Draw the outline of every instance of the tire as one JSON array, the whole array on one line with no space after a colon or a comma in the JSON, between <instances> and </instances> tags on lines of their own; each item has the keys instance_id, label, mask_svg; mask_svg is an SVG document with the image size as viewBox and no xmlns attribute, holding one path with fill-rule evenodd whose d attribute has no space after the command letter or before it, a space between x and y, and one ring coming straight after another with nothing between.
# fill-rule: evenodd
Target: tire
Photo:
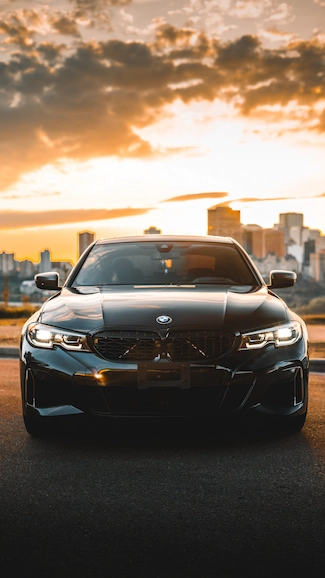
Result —
<instances>
[{"instance_id":1,"label":"tire","mask_svg":"<svg viewBox=\"0 0 325 578\"><path fill-rule=\"evenodd\" d=\"M292 417L288 416L287 417L277 418L276 423L276 427L281 431L288 433L296 433L300 431L303 427L305 423L306 419L307 412L300 415Z\"/></svg>"},{"instance_id":2,"label":"tire","mask_svg":"<svg viewBox=\"0 0 325 578\"><path fill-rule=\"evenodd\" d=\"M25 427L27 431L32 437L39 438L46 438L50 434L51 430L48 423L44 423L43 418L40 417L36 418L24 415L23 416Z\"/></svg>"}]
</instances>

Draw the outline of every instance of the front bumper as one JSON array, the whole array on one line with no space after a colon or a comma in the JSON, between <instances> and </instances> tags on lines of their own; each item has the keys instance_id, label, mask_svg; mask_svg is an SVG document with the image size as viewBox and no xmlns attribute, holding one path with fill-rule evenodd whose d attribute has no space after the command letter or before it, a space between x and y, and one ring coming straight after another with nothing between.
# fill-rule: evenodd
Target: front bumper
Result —
<instances>
[{"instance_id":1,"label":"front bumper","mask_svg":"<svg viewBox=\"0 0 325 578\"><path fill-rule=\"evenodd\" d=\"M24 415L29 416L53 417L83 415L112 418L123 417L216 417L250 410L276 416L299 415L306 412L307 402L308 370L309 366L306 341L302 339L293 346L280 348L269 345L261 350L236 352L222 359L219 364L205 365L201 364L171 363L167 360L145 364L109 362L92 353L84 352L68 352L58 347L51 350L38 349L23 340L21 352L21 384Z\"/></svg>"}]
</instances>

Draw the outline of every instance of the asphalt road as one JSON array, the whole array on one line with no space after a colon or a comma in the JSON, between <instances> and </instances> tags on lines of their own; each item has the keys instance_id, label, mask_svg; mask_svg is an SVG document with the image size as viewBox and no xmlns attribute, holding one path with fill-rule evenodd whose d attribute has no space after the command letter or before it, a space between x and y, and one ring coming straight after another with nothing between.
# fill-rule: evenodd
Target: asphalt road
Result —
<instances>
[{"instance_id":1,"label":"asphalt road","mask_svg":"<svg viewBox=\"0 0 325 578\"><path fill-rule=\"evenodd\" d=\"M21 419L17 360L0 360L0 558L0 571L5 578L35 576L68 578L87 577L199 578L325 576L325 375L312 375L309 416L303 432L293 435L276 435L261 425L231 424L216 431L165 427L128 428L126 432L112 431L105 435L73 430L59 437L46 440L33 440L25 431Z\"/></svg>"}]
</instances>

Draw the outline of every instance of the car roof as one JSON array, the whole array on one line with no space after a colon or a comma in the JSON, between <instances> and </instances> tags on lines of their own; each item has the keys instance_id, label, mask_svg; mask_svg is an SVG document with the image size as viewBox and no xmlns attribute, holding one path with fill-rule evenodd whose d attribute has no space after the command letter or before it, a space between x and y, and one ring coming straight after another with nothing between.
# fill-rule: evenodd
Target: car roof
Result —
<instances>
[{"instance_id":1,"label":"car roof","mask_svg":"<svg viewBox=\"0 0 325 578\"><path fill-rule=\"evenodd\" d=\"M228 244L238 244L235 240L229 237L213 236L212 235L206 236L175 235L147 234L142 235L122 237L106 238L99 239L95 244L124 243L133 242L137 243L142 242L153 242L157 243L164 242L196 242Z\"/></svg>"}]
</instances>

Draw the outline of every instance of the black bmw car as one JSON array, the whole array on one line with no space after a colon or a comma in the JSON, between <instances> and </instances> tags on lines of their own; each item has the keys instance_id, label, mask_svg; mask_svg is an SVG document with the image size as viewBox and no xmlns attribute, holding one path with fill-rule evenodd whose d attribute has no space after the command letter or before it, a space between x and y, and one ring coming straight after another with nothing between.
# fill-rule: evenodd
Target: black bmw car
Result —
<instances>
[{"instance_id":1,"label":"black bmw car","mask_svg":"<svg viewBox=\"0 0 325 578\"><path fill-rule=\"evenodd\" d=\"M103 239L94 243L86 250L62 287L56 272L38 274L35 278L37 287L55 292L27 322L23 329L21 342L21 385L23 416L27 431L34 436L40 436L60 426L63 421L79 415L88 420L116 420L121 418L190 419L198 418L214 420L240 412L263 414L269 420L292 431L300 430L306 419L308 392L308 344L305 323L273 292L278 288L293 286L296 278L295 273L288 271L272 271L268 286L242 247L231 238L148 235L138 237Z\"/></svg>"}]
</instances>

